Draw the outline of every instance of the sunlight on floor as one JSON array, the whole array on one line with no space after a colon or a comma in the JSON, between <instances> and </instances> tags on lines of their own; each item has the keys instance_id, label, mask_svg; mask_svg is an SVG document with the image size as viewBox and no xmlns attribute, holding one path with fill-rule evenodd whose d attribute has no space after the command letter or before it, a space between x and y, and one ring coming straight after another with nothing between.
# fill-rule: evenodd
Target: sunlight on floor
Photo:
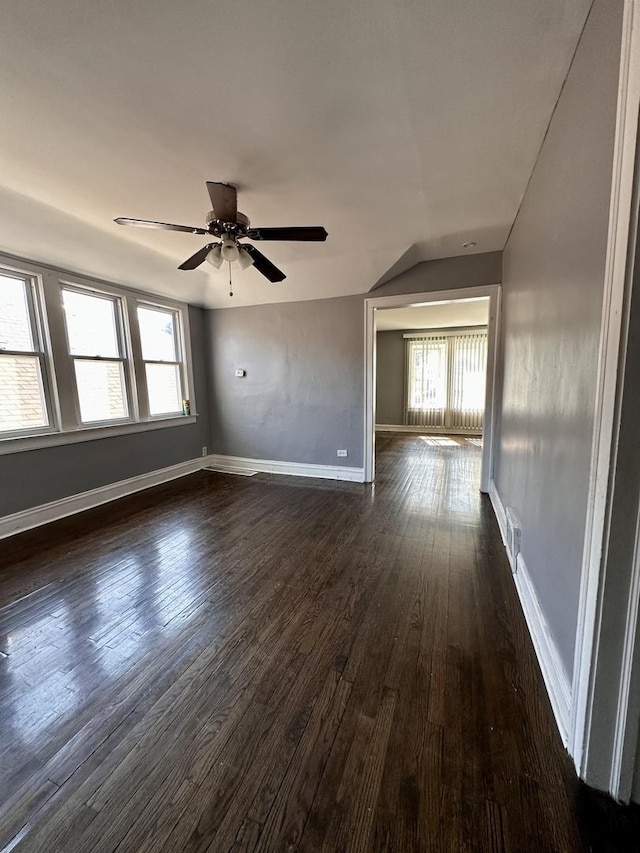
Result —
<instances>
[{"instance_id":1,"label":"sunlight on floor","mask_svg":"<svg viewBox=\"0 0 640 853\"><path fill-rule=\"evenodd\" d=\"M467 438L466 441L476 446L482 447L482 438Z\"/></svg>"},{"instance_id":2,"label":"sunlight on floor","mask_svg":"<svg viewBox=\"0 0 640 853\"><path fill-rule=\"evenodd\" d=\"M429 445L436 446L458 446L457 442L448 437L432 436L428 436L420 435L419 438Z\"/></svg>"}]
</instances>

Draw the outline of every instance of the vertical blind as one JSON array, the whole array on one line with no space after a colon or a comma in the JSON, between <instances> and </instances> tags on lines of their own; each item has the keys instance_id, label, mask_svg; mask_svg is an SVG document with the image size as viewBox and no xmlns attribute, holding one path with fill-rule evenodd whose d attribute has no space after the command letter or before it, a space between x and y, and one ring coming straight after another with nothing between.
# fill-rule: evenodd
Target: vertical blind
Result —
<instances>
[{"instance_id":1,"label":"vertical blind","mask_svg":"<svg viewBox=\"0 0 640 853\"><path fill-rule=\"evenodd\" d=\"M405 424L453 430L468 430L481 431L483 424L485 394L487 334L485 329L451 334L428 334L418 337L411 336L406 339L407 377L405 416Z\"/></svg>"}]
</instances>

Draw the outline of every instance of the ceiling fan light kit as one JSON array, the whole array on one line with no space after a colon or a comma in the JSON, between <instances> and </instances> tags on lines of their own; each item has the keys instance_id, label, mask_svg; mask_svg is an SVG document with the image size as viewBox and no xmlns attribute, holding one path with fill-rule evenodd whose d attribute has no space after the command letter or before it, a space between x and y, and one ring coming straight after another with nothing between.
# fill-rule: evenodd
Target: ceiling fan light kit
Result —
<instances>
[{"instance_id":1,"label":"ceiling fan light kit","mask_svg":"<svg viewBox=\"0 0 640 853\"><path fill-rule=\"evenodd\" d=\"M221 248L220 244L216 244L207 254L206 259L214 268L219 269L221 266L223 261L221 252Z\"/></svg>"},{"instance_id":2,"label":"ceiling fan light kit","mask_svg":"<svg viewBox=\"0 0 640 853\"><path fill-rule=\"evenodd\" d=\"M243 270L252 265L271 282L280 282L287 276L253 245L238 243L239 238L255 241L301 241L324 242L328 235L323 226L251 228L249 218L237 210L237 191L234 186L220 182L206 182L213 209L206 216L206 228L173 224L153 221L124 218L114 219L117 224L136 227L177 231L202 235L210 235L220 238L222 242L205 246L181 264L178 269L186 270L195 269L206 260L218 270L224 261L231 263L236 262Z\"/></svg>"},{"instance_id":3,"label":"ceiling fan light kit","mask_svg":"<svg viewBox=\"0 0 640 853\"><path fill-rule=\"evenodd\" d=\"M224 261L233 262L237 261L239 257L239 249L235 242L231 237L227 236L222 242L221 251L222 258Z\"/></svg>"},{"instance_id":4,"label":"ceiling fan light kit","mask_svg":"<svg viewBox=\"0 0 640 853\"><path fill-rule=\"evenodd\" d=\"M241 269L244 270L253 265L253 259L249 253L245 248L241 247L239 250L238 262Z\"/></svg>"}]
</instances>

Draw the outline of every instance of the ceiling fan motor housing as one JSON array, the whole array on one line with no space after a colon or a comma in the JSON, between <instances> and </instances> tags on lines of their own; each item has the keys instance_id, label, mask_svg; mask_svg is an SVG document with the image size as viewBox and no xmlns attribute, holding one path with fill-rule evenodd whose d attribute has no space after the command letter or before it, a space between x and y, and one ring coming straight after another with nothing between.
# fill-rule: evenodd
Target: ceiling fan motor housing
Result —
<instances>
[{"instance_id":1,"label":"ceiling fan motor housing","mask_svg":"<svg viewBox=\"0 0 640 853\"><path fill-rule=\"evenodd\" d=\"M206 223L209 233L219 236L226 233L237 237L245 235L250 226L250 219L244 214L237 211L235 223L226 222L220 219L216 216L215 210L211 210L206 217Z\"/></svg>"}]
</instances>

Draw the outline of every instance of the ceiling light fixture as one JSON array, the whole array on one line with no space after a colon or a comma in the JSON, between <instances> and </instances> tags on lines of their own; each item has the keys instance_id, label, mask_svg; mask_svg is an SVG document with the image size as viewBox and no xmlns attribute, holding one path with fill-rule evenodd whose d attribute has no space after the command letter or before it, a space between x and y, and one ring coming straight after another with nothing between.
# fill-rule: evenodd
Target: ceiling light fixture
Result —
<instances>
[{"instance_id":1,"label":"ceiling light fixture","mask_svg":"<svg viewBox=\"0 0 640 853\"><path fill-rule=\"evenodd\" d=\"M216 269L220 269L223 262L227 261L229 268L229 286L230 296L233 296L231 271L233 262L237 261L240 268L244 270L254 264L254 260L251 253L244 247L238 245L234 239L227 234L222 243L215 244L210 250L206 256L206 260Z\"/></svg>"},{"instance_id":2,"label":"ceiling light fixture","mask_svg":"<svg viewBox=\"0 0 640 853\"><path fill-rule=\"evenodd\" d=\"M241 269L244 270L246 269L254 263L253 259L248 251L244 247L239 247L239 251L238 262Z\"/></svg>"},{"instance_id":3,"label":"ceiling light fixture","mask_svg":"<svg viewBox=\"0 0 640 853\"><path fill-rule=\"evenodd\" d=\"M238 260L239 256L239 251L238 247L233 239L226 235L222 243L221 250L222 260L230 262L234 262Z\"/></svg>"},{"instance_id":4,"label":"ceiling light fixture","mask_svg":"<svg viewBox=\"0 0 640 853\"><path fill-rule=\"evenodd\" d=\"M221 253L221 248L220 244L216 244L210 251L207 256L206 259L209 263L217 269L221 267L223 259Z\"/></svg>"}]
</instances>

